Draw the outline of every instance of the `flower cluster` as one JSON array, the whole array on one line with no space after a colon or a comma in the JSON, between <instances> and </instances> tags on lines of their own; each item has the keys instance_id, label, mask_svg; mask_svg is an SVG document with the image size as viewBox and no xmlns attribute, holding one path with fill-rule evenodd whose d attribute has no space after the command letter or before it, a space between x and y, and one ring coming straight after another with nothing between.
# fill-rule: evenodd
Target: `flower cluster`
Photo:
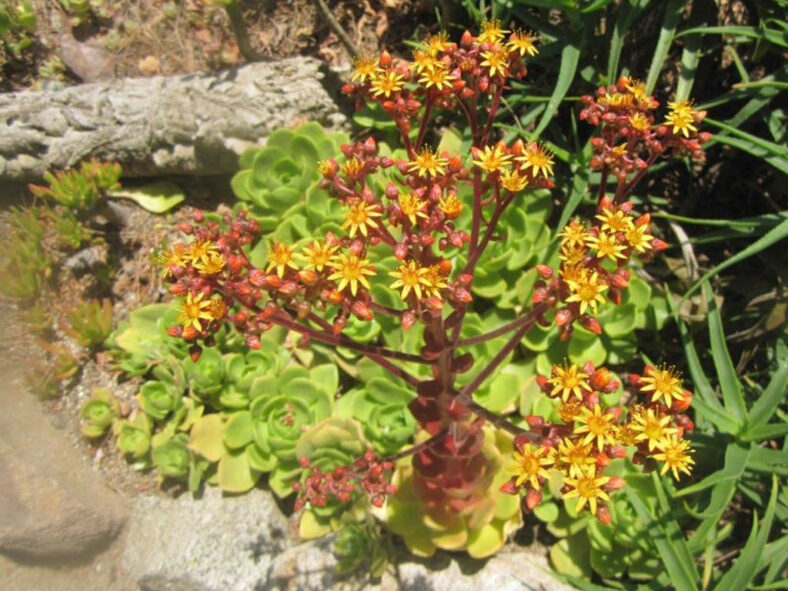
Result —
<instances>
[{"instance_id":1,"label":"flower cluster","mask_svg":"<svg viewBox=\"0 0 788 591\"><path fill-rule=\"evenodd\" d=\"M537 269L543 280L537 283L533 298L534 303L544 302L556 310L556 324L560 327L562 340L568 338L573 330L573 322L577 321L585 328L597 334L601 334L601 325L590 315L596 313L600 304L604 304L608 299L616 304L620 304L622 292L628 286L630 277L629 264L633 257L648 258L655 252L666 248L666 243L650 234L650 216L646 214L638 216L633 212L633 205L630 201L619 204L606 197L601 199L597 210L596 223L588 228L580 219L574 218L560 233L560 265L557 271L548 266L538 264Z\"/></svg>"},{"instance_id":2,"label":"flower cluster","mask_svg":"<svg viewBox=\"0 0 788 591\"><path fill-rule=\"evenodd\" d=\"M362 58L356 61L350 84L343 86L343 91L356 98L357 108L366 101L379 103L392 117L401 130L410 131L412 119L426 102L431 107L454 109L459 100L473 98L479 91L486 92L492 87L501 88L508 78L522 78L526 73L524 59L537 54L536 38L527 32L504 30L497 20L486 21L477 37L466 31L458 44L449 41L445 32L428 38L413 51L413 61L394 60L386 51L375 57Z\"/></svg>"},{"instance_id":3,"label":"flower cluster","mask_svg":"<svg viewBox=\"0 0 788 591\"><path fill-rule=\"evenodd\" d=\"M322 507L332 500L343 502L350 501L358 491L368 494L371 504L381 508L387 496L396 492L396 485L390 484L393 462L378 460L372 450L368 450L365 454L356 459L351 466L338 467L328 472L310 464L309 460L305 458L300 459L301 468L309 472L301 482L294 482L293 489L299 494L295 504L296 511L302 508L307 504Z\"/></svg>"},{"instance_id":4,"label":"flower cluster","mask_svg":"<svg viewBox=\"0 0 788 591\"><path fill-rule=\"evenodd\" d=\"M592 139L593 156L590 162L591 167L613 175L622 187L631 173L644 171L661 155L671 154L677 156L689 155L693 160L702 161L706 157L700 145L710 140L711 134L698 131L697 126L706 115L706 111L698 111L687 101L677 101L668 103L669 111L664 122L656 124L654 111L660 106L654 97L647 94L643 83L624 76L614 85L600 88L595 96L582 96L584 107L579 117L600 128L600 135Z\"/></svg>"},{"instance_id":5,"label":"flower cluster","mask_svg":"<svg viewBox=\"0 0 788 591\"><path fill-rule=\"evenodd\" d=\"M624 486L624 481L618 477L605 475L604 471L613 459L627 457L633 447L633 462L643 464L656 460L662 462L662 474L670 470L678 480L680 471L688 475L693 462L688 441L682 435L695 427L684 413L691 403L691 393L683 389L680 376L672 370L647 366L643 376L631 376L630 383L638 389L641 397L627 408L620 406L605 408L600 396L616 391L621 385L606 368L588 362L583 365L567 364L554 366L550 377L539 376L537 380L542 391L557 402L558 422L546 421L541 417L534 416L526 417L531 431L515 438L515 450L510 468L511 477L502 487L502 491L513 494L526 490L526 506L531 510L542 501L542 489L552 470L559 472L563 478L563 498L578 498L578 510L586 507L604 523L609 523L611 518L606 502L610 500L610 493Z\"/></svg>"}]
</instances>

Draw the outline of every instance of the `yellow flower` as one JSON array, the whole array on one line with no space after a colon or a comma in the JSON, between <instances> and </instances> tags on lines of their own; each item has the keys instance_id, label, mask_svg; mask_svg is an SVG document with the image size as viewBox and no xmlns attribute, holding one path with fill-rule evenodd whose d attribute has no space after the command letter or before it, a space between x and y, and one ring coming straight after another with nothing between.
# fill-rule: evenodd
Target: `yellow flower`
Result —
<instances>
[{"instance_id":1,"label":"yellow flower","mask_svg":"<svg viewBox=\"0 0 788 591\"><path fill-rule=\"evenodd\" d=\"M306 261L305 269L315 268L320 273L325 266L329 265L338 247L337 245L331 245L326 242L320 242L315 240L308 246L304 248L301 254L301 258Z\"/></svg>"},{"instance_id":2,"label":"yellow flower","mask_svg":"<svg viewBox=\"0 0 788 591\"><path fill-rule=\"evenodd\" d=\"M574 248L571 253L566 253L567 259L565 264L563 264L559 272L564 281L566 282L579 280L586 271L585 267L581 265L584 254L584 248L581 246L577 255ZM579 255L579 261L573 261Z\"/></svg>"},{"instance_id":3,"label":"yellow flower","mask_svg":"<svg viewBox=\"0 0 788 591\"><path fill-rule=\"evenodd\" d=\"M551 396L559 396L565 403L572 395L579 400L583 400L583 390L588 391L593 390L587 381L589 375L581 370L577 364L569 364L565 362L563 367L556 365L552 368L552 376L547 380L553 387L550 393Z\"/></svg>"},{"instance_id":4,"label":"yellow flower","mask_svg":"<svg viewBox=\"0 0 788 591\"><path fill-rule=\"evenodd\" d=\"M677 102L669 102L668 107L670 110L666 118L666 123L673 126L672 132L675 134L680 133L685 137L689 137L691 132L697 132L697 128L694 125L698 117L698 112L693 108L689 102L685 101L679 101Z\"/></svg>"},{"instance_id":5,"label":"yellow flower","mask_svg":"<svg viewBox=\"0 0 788 591\"><path fill-rule=\"evenodd\" d=\"M596 463L596 459L591 455L592 447L577 441L573 441L569 438L564 438L559 442L558 449L558 459L557 466L563 470L565 466L568 477L579 478Z\"/></svg>"},{"instance_id":6,"label":"yellow flower","mask_svg":"<svg viewBox=\"0 0 788 591\"><path fill-rule=\"evenodd\" d=\"M565 280L571 291L571 293L566 302L578 302L580 305L580 311L583 315L589 307L595 314L598 309L598 305L606 301L602 293L607 290L609 286L601 279L596 271L589 272L588 269L584 269L579 278L575 280Z\"/></svg>"},{"instance_id":7,"label":"yellow flower","mask_svg":"<svg viewBox=\"0 0 788 591\"><path fill-rule=\"evenodd\" d=\"M463 209L463 204L455 195L451 194L445 198L440 196L439 202L439 206L441 210L448 218L453 219L459 216Z\"/></svg>"},{"instance_id":8,"label":"yellow flower","mask_svg":"<svg viewBox=\"0 0 788 591\"><path fill-rule=\"evenodd\" d=\"M363 171L364 163L357 158L353 157L348 160L339 166L340 170L350 179L355 179L359 177Z\"/></svg>"},{"instance_id":9,"label":"yellow flower","mask_svg":"<svg viewBox=\"0 0 788 591\"><path fill-rule=\"evenodd\" d=\"M427 178L432 177L436 177L445 174L446 168L448 163L447 159L440 157L437 152L433 152L430 148L425 148L415 155L414 160L410 162L408 168L409 172L417 172L418 176Z\"/></svg>"},{"instance_id":10,"label":"yellow flower","mask_svg":"<svg viewBox=\"0 0 788 591\"><path fill-rule=\"evenodd\" d=\"M422 73L422 74L418 81L421 84L426 88L435 88L440 91L446 88L450 88L455 81L455 77L451 75L449 71L444 67L436 67Z\"/></svg>"},{"instance_id":11,"label":"yellow flower","mask_svg":"<svg viewBox=\"0 0 788 591\"><path fill-rule=\"evenodd\" d=\"M370 286L367 276L373 276L375 273L373 268L369 264L369 260L352 254L341 253L334 258L331 263L334 273L329 276L328 279L338 281L337 290L342 292L348 284L354 297L357 292L359 283L368 289Z\"/></svg>"},{"instance_id":12,"label":"yellow flower","mask_svg":"<svg viewBox=\"0 0 788 591\"><path fill-rule=\"evenodd\" d=\"M569 400L569 401L561 403L558 407L557 411L560 418L564 423L570 423L575 421L582 411L582 405L580 401L576 400Z\"/></svg>"},{"instance_id":13,"label":"yellow flower","mask_svg":"<svg viewBox=\"0 0 788 591\"><path fill-rule=\"evenodd\" d=\"M226 264L226 261L223 255L213 251L208 254L207 259L205 259L195 263L194 266L202 275L215 275L222 271Z\"/></svg>"},{"instance_id":14,"label":"yellow flower","mask_svg":"<svg viewBox=\"0 0 788 591\"><path fill-rule=\"evenodd\" d=\"M650 98L646 91L645 83L630 77L625 78L626 88L638 102L645 106L650 106L651 102Z\"/></svg>"},{"instance_id":15,"label":"yellow flower","mask_svg":"<svg viewBox=\"0 0 788 591\"><path fill-rule=\"evenodd\" d=\"M404 84L402 75L393 70L389 70L377 76L372 80L371 89L373 96L377 97L382 96L389 98L391 94L400 91L403 87Z\"/></svg>"},{"instance_id":16,"label":"yellow flower","mask_svg":"<svg viewBox=\"0 0 788 591\"><path fill-rule=\"evenodd\" d=\"M559 258L567 264L565 265L579 269L583 261L587 254L587 250L585 246L581 245L576 245L572 246L563 244L559 253ZM564 279L568 281L568 277Z\"/></svg>"},{"instance_id":17,"label":"yellow flower","mask_svg":"<svg viewBox=\"0 0 788 591\"><path fill-rule=\"evenodd\" d=\"M616 437L620 445L627 446L634 446L637 442L638 433L633 426L634 418L629 423L617 426L616 431Z\"/></svg>"},{"instance_id":18,"label":"yellow flower","mask_svg":"<svg viewBox=\"0 0 788 591\"><path fill-rule=\"evenodd\" d=\"M647 234L648 226L644 224L645 225L634 226L625 232L624 237L631 248L638 253L642 253L653 248L651 243L654 237L651 235Z\"/></svg>"},{"instance_id":19,"label":"yellow flower","mask_svg":"<svg viewBox=\"0 0 788 591\"><path fill-rule=\"evenodd\" d=\"M602 487L610 481L610 477L598 476L593 472L586 472L576 478L566 478L564 483L572 488L562 496L564 499L573 498L578 498L577 510L580 511L588 504L591 514L596 514L597 510L597 499L609 501L610 497Z\"/></svg>"},{"instance_id":20,"label":"yellow flower","mask_svg":"<svg viewBox=\"0 0 788 591\"><path fill-rule=\"evenodd\" d=\"M513 53L517 53L521 56L533 56L537 54L538 50L535 45L536 37L530 33L519 30L513 32L506 44L507 48Z\"/></svg>"},{"instance_id":21,"label":"yellow flower","mask_svg":"<svg viewBox=\"0 0 788 591\"><path fill-rule=\"evenodd\" d=\"M449 48L453 44L448 41L448 34L445 30L438 33L433 35L432 35L425 40L424 45L427 51L432 53L434 55Z\"/></svg>"},{"instance_id":22,"label":"yellow flower","mask_svg":"<svg viewBox=\"0 0 788 591\"><path fill-rule=\"evenodd\" d=\"M440 297L440 290L446 288L447 284L444 277L440 272L440 268L437 264L426 267L426 271L423 277L425 294L431 297Z\"/></svg>"},{"instance_id":23,"label":"yellow flower","mask_svg":"<svg viewBox=\"0 0 788 591\"><path fill-rule=\"evenodd\" d=\"M205 295L200 291L195 297L190 291L181 302L179 309L180 313L177 320L185 328L192 327L198 331L202 331L202 320L212 321L213 317L209 309L211 306L211 301L203 299Z\"/></svg>"},{"instance_id":24,"label":"yellow flower","mask_svg":"<svg viewBox=\"0 0 788 591\"><path fill-rule=\"evenodd\" d=\"M378 225L374 218L379 217L383 215L377 210L377 206L361 200L347 203L348 209L345 213L345 221L341 227L343 230L349 228L349 237L354 238L359 231L363 237L367 237L369 228L377 228Z\"/></svg>"},{"instance_id":25,"label":"yellow flower","mask_svg":"<svg viewBox=\"0 0 788 591\"><path fill-rule=\"evenodd\" d=\"M553 170L554 160L549 152L534 142L528 146L523 156L515 158L524 164L523 169L527 171L532 168L534 177L541 175L546 178L553 175Z\"/></svg>"},{"instance_id":26,"label":"yellow flower","mask_svg":"<svg viewBox=\"0 0 788 591\"><path fill-rule=\"evenodd\" d=\"M482 29L476 40L479 44L484 43L494 44L500 42L509 31L503 29L500 20L496 19L491 19L489 20L485 20L482 24Z\"/></svg>"},{"instance_id":27,"label":"yellow flower","mask_svg":"<svg viewBox=\"0 0 788 591\"><path fill-rule=\"evenodd\" d=\"M608 258L614 262L617 258L625 259L626 257L622 252L626 247L618 243L615 234L605 232L601 232L598 236L592 236L588 238L588 244L597 251L598 258Z\"/></svg>"},{"instance_id":28,"label":"yellow flower","mask_svg":"<svg viewBox=\"0 0 788 591\"><path fill-rule=\"evenodd\" d=\"M293 259L293 247L282 242L274 242L266 257L269 263L265 272L271 272L274 268L279 278L283 277L287 267L289 267L297 270L298 268Z\"/></svg>"},{"instance_id":29,"label":"yellow flower","mask_svg":"<svg viewBox=\"0 0 788 591\"><path fill-rule=\"evenodd\" d=\"M400 209L405 216L407 216L412 226L415 226L417 222L417 218L421 218L425 219L428 217L424 210L428 204L426 200L419 198L415 193L400 193L398 197L398 204Z\"/></svg>"},{"instance_id":30,"label":"yellow flower","mask_svg":"<svg viewBox=\"0 0 788 591\"><path fill-rule=\"evenodd\" d=\"M501 49L492 50L481 52L482 60L480 65L488 69L490 78L498 75L504 77L507 75L509 60L509 54L507 50Z\"/></svg>"},{"instance_id":31,"label":"yellow flower","mask_svg":"<svg viewBox=\"0 0 788 591\"><path fill-rule=\"evenodd\" d=\"M648 119L642 112L637 112L629 116L629 122L633 129L640 131L645 131L649 129L651 125Z\"/></svg>"},{"instance_id":32,"label":"yellow flower","mask_svg":"<svg viewBox=\"0 0 788 591\"><path fill-rule=\"evenodd\" d=\"M670 408L673 399L681 400L683 396L683 390L681 374L674 369L665 367L657 368L648 366L645 371L645 375L640 380L647 385L640 388L645 392L651 392L651 402L657 403L662 398L665 405Z\"/></svg>"},{"instance_id":33,"label":"yellow flower","mask_svg":"<svg viewBox=\"0 0 788 591\"><path fill-rule=\"evenodd\" d=\"M432 70L441 65L441 63L434 54L428 50L422 49L417 49L413 51L413 60L412 64L417 73L422 74Z\"/></svg>"},{"instance_id":34,"label":"yellow flower","mask_svg":"<svg viewBox=\"0 0 788 591\"><path fill-rule=\"evenodd\" d=\"M600 220L602 229L612 232L625 232L634 227L634 224L631 216L620 210L615 210L605 207L602 212L596 215L596 219Z\"/></svg>"},{"instance_id":35,"label":"yellow flower","mask_svg":"<svg viewBox=\"0 0 788 591\"><path fill-rule=\"evenodd\" d=\"M586 432L585 438L583 440L583 445L589 444L595 441L599 452L603 449L606 444L615 445L616 441L615 435L616 429L614 422L616 416L609 412L603 413L599 404L595 404L592 411L584 407L582 415L576 421L581 424L575 426L573 433L579 435Z\"/></svg>"},{"instance_id":36,"label":"yellow flower","mask_svg":"<svg viewBox=\"0 0 788 591\"><path fill-rule=\"evenodd\" d=\"M186 267L190 262L190 257L187 244L179 243L168 249L161 249L154 253L153 258L155 263L163 267L161 273L162 279L171 276L173 267Z\"/></svg>"},{"instance_id":37,"label":"yellow flower","mask_svg":"<svg viewBox=\"0 0 788 591\"><path fill-rule=\"evenodd\" d=\"M412 290L419 299L422 297L422 287L428 286L425 276L428 270L418 265L420 264L413 260L400 264L397 270L389 274L397 280L389 286L393 289L401 288L401 297L404 301Z\"/></svg>"},{"instance_id":38,"label":"yellow flower","mask_svg":"<svg viewBox=\"0 0 788 591\"><path fill-rule=\"evenodd\" d=\"M210 240L196 240L188 245L184 255L189 258L192 264L202 263L206 263L212 254L218 254L218 246Z\"/></svg>"},{"instance_id":39,"label":"yellow flower","mask_svg":"<svg viewBox=\"0 0 788 591\"><path fill-rule=\"evenodd\" d=\"M354 60L354 69L350 77L352 82L366 83L375 79L382 71L379 66L379 58L375 57L365 57Z\"/></svg>"},{"instance_id":40,"label":"yellow flower","mask_svg":"<svg viewBox=\"0 0 788 591\"><path fill-rule=\"evenodd\" d=\"M597 101L602 105L607 104L614 107L627 107L625 108L633 107L635 102L634 97L630 94L615 92L606 94Z\"/></svg>"},{"instance_id":41,"label":"yellow flower","mask_svg":"<svg viewBox=\"0 0 788 591\"><path fill-rule=\"evenodd\" d=\"M514 193L522 191L528 185L528 178L516 170L504 170L500 177L501 185L507 190Z\"/></svg>"},{"instance_id":42,"label":"yellow flower","mask_svg":"<svg viewBox=\"0 0 788 591\"><path fill-rule=\"evenodd\" d=\"M567 246L571 247L575 246L584 246L589 235L586 231L585 225L577 218L575 218L568 224L567 224L559 235L562 239L562 246Z\"/></svg>"},{"instance_id":43,"label":"yellow flower","mask_svg":"<svg viewBox=\"0 0 788 591\"><path fill-rule=\"evenodd\" d=\"M658 446L660 453L654 455L653 457L658 460L664 462L661 472L664 475L669 470L673 472L673 477L677 480L680 478L679 471L689 475L691 474L690 466L695 463L688 453L691 451L688 440L678 439L675 435L671 435L662 440Z\"/></svg>"},{"instance_id":44,"label":"yellow flower","mask_svg":"<svg viewBox=\"0 0 788 591\"><path fill-rule=\"evenodd\" d=\"M540 490L541 486L540 477L545 478L549 478L549 473L544 467L553 464L554 460L548 455L548 449L542 446L536 446L531 443L526 443L522 448L521 453L516 450L513 454L514 462L510 463L509 470L510 475L516 478L515 485L520 486L527 480L534 490Z\"/></svg>"},{"instance_id":45,"label":"yellow flower","mask_svg":"<svg viewBox=\"0 0 788 591\"><path fill-rule=\"evenodd\" d=\"M210 300L210 305L208 310L213 320L218 320L222 319L225 315L227 309L227 305L224 299L219 295L214 295Z\"/></svg>"},{"instance_id":46,"label":"yellow flower","mask_svg":"<svg viewBox=\"0 0 788 591\"><path fill-rule=\"evenodd\" d=\"M634 416L631 422L631 427L633 431L637 432L636 442L648 441L648 451L653 451L655 447L659 446L660 442L669 435L676 434L677 430L668 426L671 421L671 415L659 416L651 407Z\"/></svg>"},{"instance_id":47,"label":"yellow flower","mask_svg":"<svg viewBox=\"0 0 788 591\"><path fill-rule=\"evenodd\" d=\"M473 163L483 170L488 173L498 172L508 167L510 164L512 156L506 153L506 147L499 143L493 147L489 146L485 146L483 150L474 149L473 151L476 158Z\"/></svg>"}]
</instances>

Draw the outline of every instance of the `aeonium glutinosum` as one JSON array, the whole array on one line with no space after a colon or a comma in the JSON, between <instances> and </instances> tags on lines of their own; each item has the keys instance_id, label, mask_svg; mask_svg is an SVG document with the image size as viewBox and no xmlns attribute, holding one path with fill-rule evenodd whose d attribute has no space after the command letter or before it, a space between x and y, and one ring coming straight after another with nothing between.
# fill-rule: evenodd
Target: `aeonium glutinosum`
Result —
<instances>
[{"instance_id":1,"label":"aeonium glutinosum","mask_svg":"<svg viewBox=\"0 0 788 591\"><path fill-rule=\"evenodd\" d=\"M630 383L643 395L627 407L604 407L602 395L619 386L608 370L588 364L559 365L538 383L558 403L556 420L528 415L525 429L480 406L471 396L499 369L533 325L559 325L562 339L570 338L575 322L599 335L598 307L608 301L618 304L630 281L629 263L634 256L647 259L667 245L653 235L648 214L637 215L627 198L650 164L669 154L703 158L700 143L708 138L696 128L704 116L687 103L672 103L664 124L655 122L658 105L639 82L626 78L584 99L582 117L599 128L590 165L601 172L597 211L592 225L576 218L560 231L560 263L555 267L540 264L531 306L511 322L487 333L461 339L462 324L473 299L470 288L486 247L499 239L501 215L510 207L527 207L529 191L552 188L553 157L537 142L493 142L493 123L507 79L526 75L525 58L536 53L533 37L520 31L510 33L491 20L476 37L466 32L458 43L449 42L445 33L428 38L414 53L412 62L394 59L386 52L359 61L344 91L361 103L377 102L400 130L407 158L380 157L374 138L340 146L342 154L320 162L321 185L344 209L341 231L317 236L300 245L274 241L268 246L266 265L254 266L247 253L261 229L244 211L219 223L195 213L195 223L180 225L191 240L160 253L172 294L181 298L179 323L169 333L189 341L194 359L224 323L232 323L252 349L260 345L259 334L277 325L302 335L303 347L313 341L352 350L383 367L417 392L408 407L423 431L415 446L384 459L368 455L330 474L313 465L297 486L301 501L317 508L335 496L345 502L366 489L378 504L395 490L381 478L410 457L408 481L420 514L444 534L427 540L423 553L445 544L447 527L458 533L450 547L471 545L495 519L497 503L490 488L498 464L484 442L492 427L514 439L509 478L500 489L507 493L525 492L524 506L530 510L540 502L542 487L552 470L564 474L564 493L606 523L611 518L605 502L624 482L604 474L609 462L635 448L633 460L652 468L655 461L677 476L692 464L684 434L693 424L684 413L691 399L673 370L649 367ZM352 339L345 331L349 321L369 322L384 317L396 319L405 331L419 322L424 326L423 346L418 355ZM427 144L432 116L442 111L461 111L467 119L473 143L469 154L448 153ZM508 339L483 368L477 368L467 348L508 334ZM371 286L384 280L402 302L397 307L376 301ZM373 261L393 255L397 264L382 278ZM382 191L374 191L371 178L388 177ZM457 385L457 375L475 370L475 377ZM505 535L498 535L492 549L476 549L479 555L496 550ZM428 368L417 376L403 366Z\"/></svg>"}]
</instances>

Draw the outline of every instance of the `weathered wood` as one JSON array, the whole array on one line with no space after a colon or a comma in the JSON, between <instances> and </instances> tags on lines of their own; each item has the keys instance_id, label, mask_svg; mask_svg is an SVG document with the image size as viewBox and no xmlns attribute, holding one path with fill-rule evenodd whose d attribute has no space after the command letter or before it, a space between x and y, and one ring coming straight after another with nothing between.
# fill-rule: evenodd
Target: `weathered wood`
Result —
<instances>
[{"instance_id":1,"label":"weathered wood","mask_svg":"<svg viewBox=\"0 0 788 591\"><path fill-rule=\"evenodd\" d=\"M132 79L76 86L56 91L41 91L0 95L0 181L25 181L39 179L46 170L67 168L88 157L119 161L123 166L125 176L151 176L163 174L213 175L232 172L237 169L237 156L248 146L262 143L269 134L278 127L295 125L306 120L315 120L335 129L346 120L322 83L323 77L318 61L310 58L291 58L278 61L255 63L214 75L198 74L185 76Z\"/></svg>"}]
</instances>

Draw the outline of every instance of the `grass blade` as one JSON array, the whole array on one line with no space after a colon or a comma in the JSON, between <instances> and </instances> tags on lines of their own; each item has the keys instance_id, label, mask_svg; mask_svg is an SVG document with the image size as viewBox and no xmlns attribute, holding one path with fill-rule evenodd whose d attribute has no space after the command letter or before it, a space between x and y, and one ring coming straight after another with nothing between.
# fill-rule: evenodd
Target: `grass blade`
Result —
<instances>
[{"instance_id":1,"label":"grass blade","mask_svg":"<svg viewBox=\"0 0 788 591\"><path fill-rule=\"evenodd\" d=\"M747 410L744 399L743 389L736 373L736 369L732 362L727 346L723 327L719 310L711 288L706 281L703 286L708 307L708 319L711 350L726 411L730 413L739 424L744 424L747 420Z\"/></svg>"},{"instance_id":2,"label":"grass blade","mask_svg":"<svg viewBox=\"0 0 788 591\"><path fill-rule=\"evenodd\" d=\"M617 79L618 67L625 37L635 20L639 17L643 10L648 4L650 0L630 0L620 3L618 13L611 37L607 71L607 84L614 84Z\"/></svg>"},{"instance_id":3,"label":"grass blade","mask_svg":"<svg viewBox=\"0 0 788 591\"><path fill-rule=\"evenodd\" d=\"M757 522L757 512L754 516L753 525L750 535L738 559L730 570L721 578L713 591L736 591L746 589L752 581L758 571L758 563L767 541L771 529L777 502L779 483L777 476L772 477L772 489L768 506L759 529Z\"/></svg>"},{"instance_id":4,"label":"grass blade","mask_svg":"<svg viewBox=\"0 0 788 591\"><path fill-rule=\"evenodd\" d=\"M682 536L678 524L669 515L669 506L667 512L663 511L667 501L656 473L652 473L657 491L659 505L663 508L659 519L655 519L648 507L637 493L633 487L624 487L629 500L639 517L644 523L651 539L654 543L677 591L697 591L697 583L698 575L685 541ZM670 535L662 526L670 528Z\"/></svg>"},{"instance_id":5,"label":"grass blade","mask_svg":"<svg viewBox=\"0 0 788 591\"><path fill-rule=\"evenodd\" d=\"M700 56L701 35L695 35L687 38L684 48L682 52L680 74L676 90L676 94L675 101L681 101L688 100L691 92Z\"/></svg>"},{"instance_id":6,"label":"grass blade","mask_svg":"<svg viewBox=\"0 0 788 591\"><path fill-rule=\"evenodd\" d=\"M788 219L784 221L747 247L740 251L735 255L729 258L706 273L683 295L677 306L697 291L703 283L723 270L748 258L758 253L772 245L788 237Z\"/></svg>"},{"instance_id":7,"label":"grass blade","mask_svg":"<svg viewBox=\"0 0 788 591\"><path fill-rule=\"evenodd\" d=\"M574 79L578 64L581 50L585 43L585 35L582 35L579 40L571 41L567 41L561 52L561 60L558 78L552 94L539 123L533 134L539 137L549 124L558 107L568 91Z\"/></svg>"},{"instance_id":8,"label":"grass blade","mask_svg":"<svg viewBox=\"0 0 788 591\"><path fill-rule=\"evenodd\" d=\"M652 94L655 87L667 55L674 38L676 28L681 14L681 10L685 4L685 0L670 0L667 6L665 16L662 23L660 33L650 66L646 83L646 94Z\"/></svg>"},{"instance_id":9,"label":"grass blade","mask_svg":"<svg viewBox=\"0 0 788 591\"><path fill-rule=\"evenodd\" d=\"M751 432L766 424L779 406L785 399L788 388L788 360L783 360L783 363L775 373L767 387L751 408L749 415L748 427L745 436L751 435Z\"/></svg>"},{"instance_id":10,"label":"grass blade","mask_svg":"<svg viewBox=\"0 0 788 591\"><path fill-rule=\"evenodd\" d=\"M707 117L704 121L723 130L734 137L719 134L712 137L708 144L719 142L728 144L748 152L759 158L763 159L783 173L788 174L788 159L785 147L740 130L727 124Z\"/></svg>"},{"instance_id":11,"label":"grass blade","mask_svg":"<svg viewBox=\"0 0 788 591\"><path fill-rule=\"evenodd\" d=\"M745 441L760 441L782 437L788 433L788 422L783 422L770 425L765 425L748 431L741 437Z\"/></svg>"}]
</instances>

